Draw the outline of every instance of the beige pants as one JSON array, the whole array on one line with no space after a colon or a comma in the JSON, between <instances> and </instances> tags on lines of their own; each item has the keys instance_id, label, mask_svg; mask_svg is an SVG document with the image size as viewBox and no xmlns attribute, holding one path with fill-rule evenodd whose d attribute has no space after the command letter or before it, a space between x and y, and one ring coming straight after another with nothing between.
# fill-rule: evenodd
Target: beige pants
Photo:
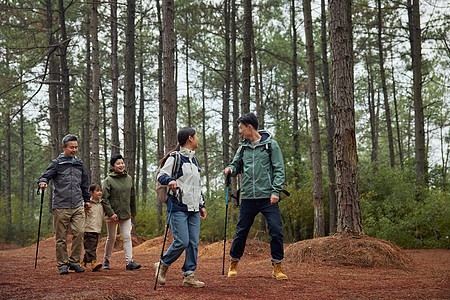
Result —
<instances>
[{"instance_id":1,"label":"beige pants","mask_svg":"<svg viewBox=\"0 0 450 300\"><path fill-rule=\"evenodd\" d=\"M117 224L121 225L120 226L120 232L122 236L123 244L123 249L125 253L125 258L128 265L132 260L132 251L131 228L131 218L129 219L122 219L115 221L108 220L106 223L107 227L107 234L108 234L106 243L105 248L104 260L108 260L109 262L111 256L115 241L116 232Z\"/></svg>"},{"instance_id":2,"label":"beige pants","mask_svg":"<svg viewBox=\"0 0 450 300\"><path fill-rule=\"evenodd\" d=\"M79 265L80 263L83 241L84 227L85 217L84 206L77 207L79 208L59 209L53 209L53 221L56 239L56 255L58 270L65 266L70 266ZM69 232L73 235L72 242L71 253L70 258L68 258L67 243L67 235Z\"/></svg>"}]
</instances>

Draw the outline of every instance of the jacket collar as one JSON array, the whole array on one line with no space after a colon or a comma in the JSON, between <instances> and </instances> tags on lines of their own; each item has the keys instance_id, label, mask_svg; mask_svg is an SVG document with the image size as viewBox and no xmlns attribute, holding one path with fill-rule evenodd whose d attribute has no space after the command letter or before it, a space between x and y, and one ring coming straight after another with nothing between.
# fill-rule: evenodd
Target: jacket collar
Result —
<instances>
[{"instance_id":1,"label":"jacket collar","mask_svg":"<svg viewBox=\"0 0 450 300\"><path fill-rule=\"evenodd\" d=\"M272 137L272 135L268 132L264 130L259 130L258 132L260 133L261 137L260 144L259 142L258 146L264 144L268 143ZM249 140L247 139L243 140L239 143L243 146L250 146L251 144Z\"/></svg>"},{"instance_id":2,"label":"jacket collar","mask_svg":"<svg viewBox=\"0 0 450 300\"><path fill-rule=\"evenodd\" d=\"M181 147L179 152L184 156L189 157L191 160L195 155L195 151L187 149L188 148Z\"/></svg>"},{"instance_id":3,"label":"jacket collar","mask_svg":"<svg viewBox=\"0 0 450 300\"><path fill-rule=\"evenodd\" d=\"M114 177L120 177L127 176L127 172L125 169L123 173L117 173L114 171L110 171L109 176Z\"/></svg>"}]
</instances>

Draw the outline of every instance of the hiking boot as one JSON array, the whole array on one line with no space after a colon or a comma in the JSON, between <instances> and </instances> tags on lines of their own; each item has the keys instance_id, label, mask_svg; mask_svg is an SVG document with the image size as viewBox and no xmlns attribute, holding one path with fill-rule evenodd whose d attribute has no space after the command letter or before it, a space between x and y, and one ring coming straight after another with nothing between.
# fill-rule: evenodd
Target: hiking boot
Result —
<instances>
[{"instance_id":1,"label":"hiking boot","mask_svg":"<svg viewBox=\"0 0 450 300\"><path fill-rule=\"evenodd\" d=\"M160 262L158 262L154 264L155 272L155 277L158 276L157 278L157 282L162 285L165 285L166 281L166 275L168 270L168 266L162 265L162 263L160 267ZM158 267L159 269L159 275L158 272Z\"/></svg>"},{"instance_id":2,"label":"hiking boot","mask_svg":"<svg viewBox=\"0 0 450 300\"><path fill-rule=\"evenodd\" d=\"M98 270L101 269L102 265L103 264L99 263L95 260L94 259L91 263L91 267L93 272Z\"/></svg>"},{"instance_id":3,"label":"hiking boot","mask_svg":"<svg viewBox=\"0 0 450 300\"><path fill-rule=\"evenodd\" d=\"M230 264L228 273L228 277L237 277L237 269L238 261L230 260Z\"/></svg>"},{"instance_id":4,"label":"hiking boot","mask_svg":"<svg viewBox=\"0 0 450 300\"><path fill-rule=\"evenodd\" d=\"M103 265L103 269L107 269L108 271L110 268L110 263L108 259L104 259Z\"/></svg>"},{"instance_id":5,"label":"hiking boot","mask_svg":"<svg viewBox=\"0 0 450 300\"><path fill-rule=\"evenodd\" d=\"M86 270L89 268L87 264L89 264L85 261L84 260L81 264L81 267Z\"/></svg>"},{"instance_id":6,"label":"hiking boot","mask_svg":"<svg viewBox=\"0 0 450 300\"><path fill-rule=\"evenodd\" d=\"M73 270L77 273L80 273L85 272L85 268L84 270L80 265L73 265L75 266L71 266L70 265L69 270Z\"/></svg>"},{"instance_id":7,"label":"hiking boot","mask_svg":"<svg viewBox=\"0 0 450 300\"><path fill-rule=\"evenodd\" d=\"M184 276L182 286L186 287L190 287L199 288L205 287L205 283L197 280L194 274L194 273L191 274L187 276Z\"/></svg>"},{"instance_id":8,"label":"hiking boot","mask_svg":"<svg viewBox=\"0 0 450 300\"><path fill-rule=\"evenodd\" d=\"M272 262L273 267L272 276L273 277L277 279L277 280L281 280L288 279L287 275L284 274L282 270L281 262L279 263Z\"/></svg>"},{"instance_id":9,"label":"hiking boot","mask_svg":"<svg viewBox=\"0 0 450 300\"><path fill-rule=\"evenodd\" d=\"M60 275L64 275L69 273L68 268L65 266L64 266L60 268L59 271Z\"/></svg>"},{"instance_id":10,"label":"hiking boot","mask_svg":"<svg viewBox=\"0 0 450 300\"><path fill-rule=\"evenodd\" d=\"M126 270L133 270L141 268L141 265L139 264L137 264L132 261L126 265Z\"/></svg>"}]
</instances>

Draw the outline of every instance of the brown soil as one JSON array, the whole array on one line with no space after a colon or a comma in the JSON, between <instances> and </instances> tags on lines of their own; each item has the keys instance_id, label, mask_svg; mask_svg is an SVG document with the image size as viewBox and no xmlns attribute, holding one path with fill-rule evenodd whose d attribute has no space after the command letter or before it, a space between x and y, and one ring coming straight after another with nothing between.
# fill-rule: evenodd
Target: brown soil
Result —
<instances>
[{"instance_id":1,"label":"brown soil","mask_svg":"<svg viewBox=\"0 0 450 300\"><path fill-rule=\"evenodd\" d=\"M161 252L163 237L148 240L135 238L133 252L135 262L142 264L142 269L133 271L125 271L124 252L118 247L111 257L111 269L98 272L73 273L63 276L59 275L55 260L54 237L40 242L37 270L34 269L36 245L24 248L4 250L5 246L0 244L0 299L200 299L399 299L450 299L450 251L437 249L429 250L401 250L390 243L363 236L358 239L330 237L304 241L286 246L286 258L283 264L283 269L290 279L283 281L277 281L271 277L270 250L269 244L254 240L248 240L245 254L238 266L238 278L228 278L222 275L223 242L200 245L196 276L207 284L204 289L181 288L182 279L181 268L184 260L183 256L169 268L166 286L159 286L154 291L154 272L153 265L158 259ZM98 250L98 259L102 260L104 240ZM167 249L171 241L170 236L165 245ZM226 252L232 242L227 240Z\"/></svg>"}]
</instances>

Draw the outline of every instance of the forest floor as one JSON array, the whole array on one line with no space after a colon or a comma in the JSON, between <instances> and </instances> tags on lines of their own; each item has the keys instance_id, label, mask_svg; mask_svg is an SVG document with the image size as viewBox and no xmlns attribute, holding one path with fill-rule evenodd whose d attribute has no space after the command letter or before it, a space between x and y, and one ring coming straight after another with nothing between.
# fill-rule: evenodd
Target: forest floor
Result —
<instances>
[{"instance_id":1,"label":"forest floor","mask_svg":"<svg viewBox=\"0 0 450 300\"><path fill-rule=\"evenodd\" d=\"M409 261L408 266L399 268L385 267L361 267L353 265L333 265L316 261L301 262L294 257L283 261L283 271L289 276L289 280L277 281L271 277L270 251L269 244L254 240L248 240L245 254L238 266L238 278L226 278L228 262L225 263L225 277L222 273L222 263L223 243L201 244L199 250L197 278L206 283L206 287L199 289L182 287L181 267L184 260L184 255L169 268L166 286L157 285L157 290L153 290L155 281L153 265L159 258L163 237L159 237L151 240L134 239L133 257L135 262L142 264L141 270L125 271L124 255L119 241L111 258L111 270L102 270L98 272L88 271L78 274L71 271L68 275L59 275L56 265L54 237L40 241L37 268L34 268L36 245L23 248L0 245L0 299L450 299L450 250L435 249L429 250L401 250ZM100 241L97 256L102 261L104 244L104 238ZM294 245L286 244L286 252ZM227 244L227 254L231 243L231 239ZM170 238L165 246L170 245Z\"/></svg>"}]
</instances>

